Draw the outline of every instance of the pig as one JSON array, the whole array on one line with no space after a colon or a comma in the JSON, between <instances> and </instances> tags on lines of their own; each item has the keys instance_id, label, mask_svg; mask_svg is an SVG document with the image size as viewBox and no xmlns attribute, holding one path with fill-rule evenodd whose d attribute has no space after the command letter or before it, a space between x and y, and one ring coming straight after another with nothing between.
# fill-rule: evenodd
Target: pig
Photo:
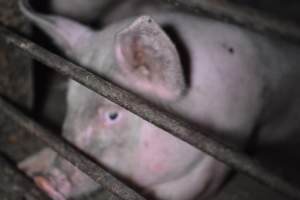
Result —
<instances>
[{"instance_id":1,"label":"pig","mask_svg":"<svg viewBox=\"0 0 300 200\"><path fill-rule=\"evenodd\" d=\"M260 10L260 11L265 12L274 16L281 18L285 18L285 20L292 20L298 23L299 23L300 19L299 10L300 10L300 6L299 1L295 0L286 1L278 0L231 0L235 3L242 4L244 5L253 7Z\"/></svg>"},{"instance_id":2,"label":"pig","mask_svg":"<svg viewBox=\"0 0 300 200\"><path fill-rule=\"evenodd\" d=\"M50 11L53 13L57 14L71 18L87 23L91 22L97 18L99 14L99 11L109 3L105 0L91 0L87 1L77 0L50 0L49 3Z\"/></svg>"},{"instance_id":3,"label":"pig","mask_svg":"<svg viewBox=\"0 0 300 200\"><path fill-rule=\"evenodd\" d=\"M173 113L199 125L203 125L215 131L213 137L219 138L226 144L241 150L245 149L255 130L262 135L267 135L265 142L271 143L281 138L282 134L288 134L299 130L298 123L290 118L300 116L299 101L300 93L294 86L300 82L300 67L299 48L284 41L272 39L239 27L203 17L198 17L181 12L157 13L152 16L144 15L120 20L99 30L96 30L70 19L55 15L47 15L34 11L26 1L20 0L20 7L25 16L50 36L55 44L74 62L136 94L167 108ZM157 199L168 200L203 198L213 193L222 185L230 170L228 166L120 107L74 81L69 81L67 98L67 114L63 128L63 137L89 155L119 177L140 188L145 196ZM64 160L57 158L61 164L54 162L56 158L43 163L47 166L39 166L40 162L55 153L47 149L20 163L20 168L33 177L37 184L54 199L61 200L95 190L97 187L95 183ZM73 171L81 181L72 180L73 175L69 171ZM61 165L68 165L67 170Z\"/></svg>"},{"instance_id":4,"label":"pig","mask_svg":"<svg viewBox=\"0 0 300 200\"><path fill-rule=\"evenodd\" d=\"M148 1L132 0L121 1L117 0L90 0L86 1L80 0L49 0L49 6L52 13L67 17L83 23L96 25L97 26L104 24L111 23L115 21L119 20L126 15L127 17L136 15L141 14L145 14L157 12L161 12L169 10L174 10L174 8L157 0Z\"/></svg>"}]
</instances>

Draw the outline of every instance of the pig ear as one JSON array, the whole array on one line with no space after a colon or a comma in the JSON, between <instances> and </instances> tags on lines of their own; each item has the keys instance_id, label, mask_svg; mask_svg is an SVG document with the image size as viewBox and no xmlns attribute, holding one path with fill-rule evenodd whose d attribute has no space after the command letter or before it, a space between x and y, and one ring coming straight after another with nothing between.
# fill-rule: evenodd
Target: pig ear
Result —
<instances>
[{"instance_id":1,"label":"pig ear","mask_svg":"<svg viewBox=\"0 0 300 200\"><path fill-rule=\"evenodd\" d=\"M80 36L89 32L90 30L85 26L63 17L48 15L38 13L34 11L27 0L20 0L19 3L20 8L23 14L44 31L54 40L54 42L68 54L69 54L72 49L79 40Z\"/></svg>"},{"instance_id":2,"label":"pig ear","mask_svg":"<svg viewBox=\"0 0 300 200\"><path fill-rule=\"evenodd\" d=\"M174 44L156 22L150 16L142 16L135 20L132 24L125 28L116 35L115 47L117 63L126 77L131 80L135 87L140 91L156 95L166 100L175 100L182 95L186 86L182 67L180 61L179 55Z\"/></svg>"}]
</instances>

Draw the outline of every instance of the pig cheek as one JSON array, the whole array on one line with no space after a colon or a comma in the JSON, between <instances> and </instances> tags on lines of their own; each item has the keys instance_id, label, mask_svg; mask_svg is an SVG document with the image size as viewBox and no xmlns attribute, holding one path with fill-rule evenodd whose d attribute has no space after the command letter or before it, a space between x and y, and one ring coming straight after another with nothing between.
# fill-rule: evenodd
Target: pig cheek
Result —
<instances>
[{"instance_id":1,"label":"pig cheek","mask_svg":"<svg viewBox=\"0 0 300 200\"><path fill-rule=\"evenodd\" d=\"M79 148L84 149L88 148L90 145L90 143L101 138L101 132L103 132L102 130L106 128L107 124L103 123L96 118L90 122L87 126L86 128L80 130L76 136L75 137L75 143Z\"/></svg>"},{"instance_id":2,"label":"pig cheek","mask_svg":"<svg viewBox=\"0 0 300 200\"><path fill-rule=\"evenodd\" d=\"M148 166L149 170L155 174L163 174L169 169L167 161L166 163L164 157L167 157L168 153L168 149L162 146L155 142L146 140L142 142L143 148L142 152L144 152L144 153L141 158L146 163L148 163Z\"/></svg>"},{"instance_id":3,"label":"pig cheek","mask_svg":"<svg viewBox=\"0 0 300 200\"><path fill-rule=\"evenodd\" d=\"M81 131L79 131L75 138L75 143L78 147L82 149L86 148L89 144L92 138L92 137L94 130L93 126L91 125L90 124L87 128Z\"/></svg>"},{"instance_id":4,"label":"pig cheek","mask_svg":"<svg viewBox=\"0 0 300 200\"><path fill-rule=\"evenodd\" d=\"M160 143L162 143L160 140L160 135L152 132L154 131L151 126L142 126L140 138L138 154L136 159L137 159L138 166L134 173L135 174L134 178L137 182L143 186L151 185L164 180L166 176L169 172L171 167L168 162L167 158L170 153L170 149L166 146Z\"/></svg>"},{"instance_id":5,"label":"pig cheek","mask_svg":"<svg viewBox=\"0 0 300 200\"><path fill-rule=\"evenodd\" d=\"M156 184L154 183L169 181L175 178L175 179L185 174L194 164L194 163L199 161L200 157L199 151L198 151L185 143L181 142L177 139L165 132L159 129L148 123L145 123L141 129L140 133L139 146L139 152L137 157L138 167L135 173L135 177L137 181L141 184L146 186L150 184ZM145 174L150 174L146 177Z\"/></svg>"},{"instance_id":6,"label":"pig cheek","mask_svg":"<svg viewBox=\"0 0 300 200\"><path fill-rule=\"evenodd\" d=\"M76 138L76 142L77 146L87 153L98 159L106 148L110 147L115 141L114 140L114 135L112 131L112 128L107 126L105 123L100 123L94 122L96 123L91 123L86 129L80 132Z\"/></svg>"}]
</instances>

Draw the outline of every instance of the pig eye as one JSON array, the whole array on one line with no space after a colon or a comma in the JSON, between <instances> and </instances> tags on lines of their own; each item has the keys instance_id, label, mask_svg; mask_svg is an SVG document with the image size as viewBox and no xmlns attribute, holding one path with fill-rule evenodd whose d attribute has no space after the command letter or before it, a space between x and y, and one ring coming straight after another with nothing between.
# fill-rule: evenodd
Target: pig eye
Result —
<instances>
[{"instance_id":1,"label":"pig eye","mask_svg":"<svg viewBox=\"0 0 300 200\"><path fill-rule=\"evenodd\" d=\"M113 123L118 121L120 117L120 113L119 113L115 111L113 112L108 112L106 113L106 117L107 121Z\"/></svg>"},{"instance_id":2,"label":"pig eye","mask_svg":"<svg viewBox=\"0 0 300 200\"><path fill-rule=\"evenodd\" d=\"M118 113L117 112L113 112L109 114L109 116L110 120L114 121L115 120L118 118Z\"/></svg>"}]
</instances>

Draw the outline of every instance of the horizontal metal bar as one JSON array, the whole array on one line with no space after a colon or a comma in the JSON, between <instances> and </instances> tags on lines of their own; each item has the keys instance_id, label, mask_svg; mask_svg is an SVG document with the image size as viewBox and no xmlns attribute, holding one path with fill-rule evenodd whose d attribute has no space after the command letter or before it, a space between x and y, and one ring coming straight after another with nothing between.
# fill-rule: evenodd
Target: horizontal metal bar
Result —
<instances>
[{"instance_id":1,"label":"horizontal metal bar","mask_svg":"<svg viewBox=\"0 0 300 200\"><path fill-rule=\"evenodd\" d=\"M9 176L13 176L17 178L21 183L25 183L26 184L26 188L23 184L17 184L18 186L24 194L24 198L27 200L31 199L34 200L50 200L44 193L40 191L32 181L21 171L16 166L6 155L1 152L0 153L1 172L9 170L13 173L9 174ZM1 200L2 198L6 199L7 198L3 195L1 195ZM30 192L29 190L28 192L28 188L31 188ZM10 180L15 179L11 177ZM12 187L11 185L7 187Z\"/></svg>"},{"instance_id":2,"label":"horizontal metal bar","mask_svg":"<svg viewBox=\"0 0 300 200\"><path fill-rule=\"evenodd\" d=\"M35 122L13 106L0 97L0 110L6 115L15 121L20 125L31 133L36 136L48 145L61 156L72 163L72 164L85 173L91 178L113 194L119 199L130 200L144 200L145 198L141 196L102 168L95 162L85 155L79 150L60 137L52 133Z\"/></svg>"},{"instance_id":3,"label":"horizontal metal bar","mask_svg":"<svg viewBox=\"0 0 300 200\"><path fill-rule=\"evenodd\" d=\"M182 7L192 11L197 14L203 15L203 13L220 20L240 25L247 28L263 33L267 33L281 37L294 42L300 43L300 28L298 24L289 20L280 19L278 18L259 11L255 9L232 3L227 0L161 0L176 6Z\"/></svg>"},{"instance_id":4,"label":"horizontal metal bar","mask_svg":"<svg viewBox=\"0 0 300 200\"><path fill-rule=\"evenodd\" d=\"M68 76L89 88L99 94L115 103L116 103L139 116L148 121L201 150L241 172L245 173L275 190L295 199L300 199L300 193L298 189L282 179L278 177L242 153L233 150L217 142L211 138L206 129L197 130L187 123L176 118L163 110L159 109L141 98L133 94L128 92L100 77L88 71L83 68L68 61L50 52L38 45L8 30L4 27L0 25L0 36L10 43L21 49L37 60L63 74Z\"/></svg>"}]
</instances>

